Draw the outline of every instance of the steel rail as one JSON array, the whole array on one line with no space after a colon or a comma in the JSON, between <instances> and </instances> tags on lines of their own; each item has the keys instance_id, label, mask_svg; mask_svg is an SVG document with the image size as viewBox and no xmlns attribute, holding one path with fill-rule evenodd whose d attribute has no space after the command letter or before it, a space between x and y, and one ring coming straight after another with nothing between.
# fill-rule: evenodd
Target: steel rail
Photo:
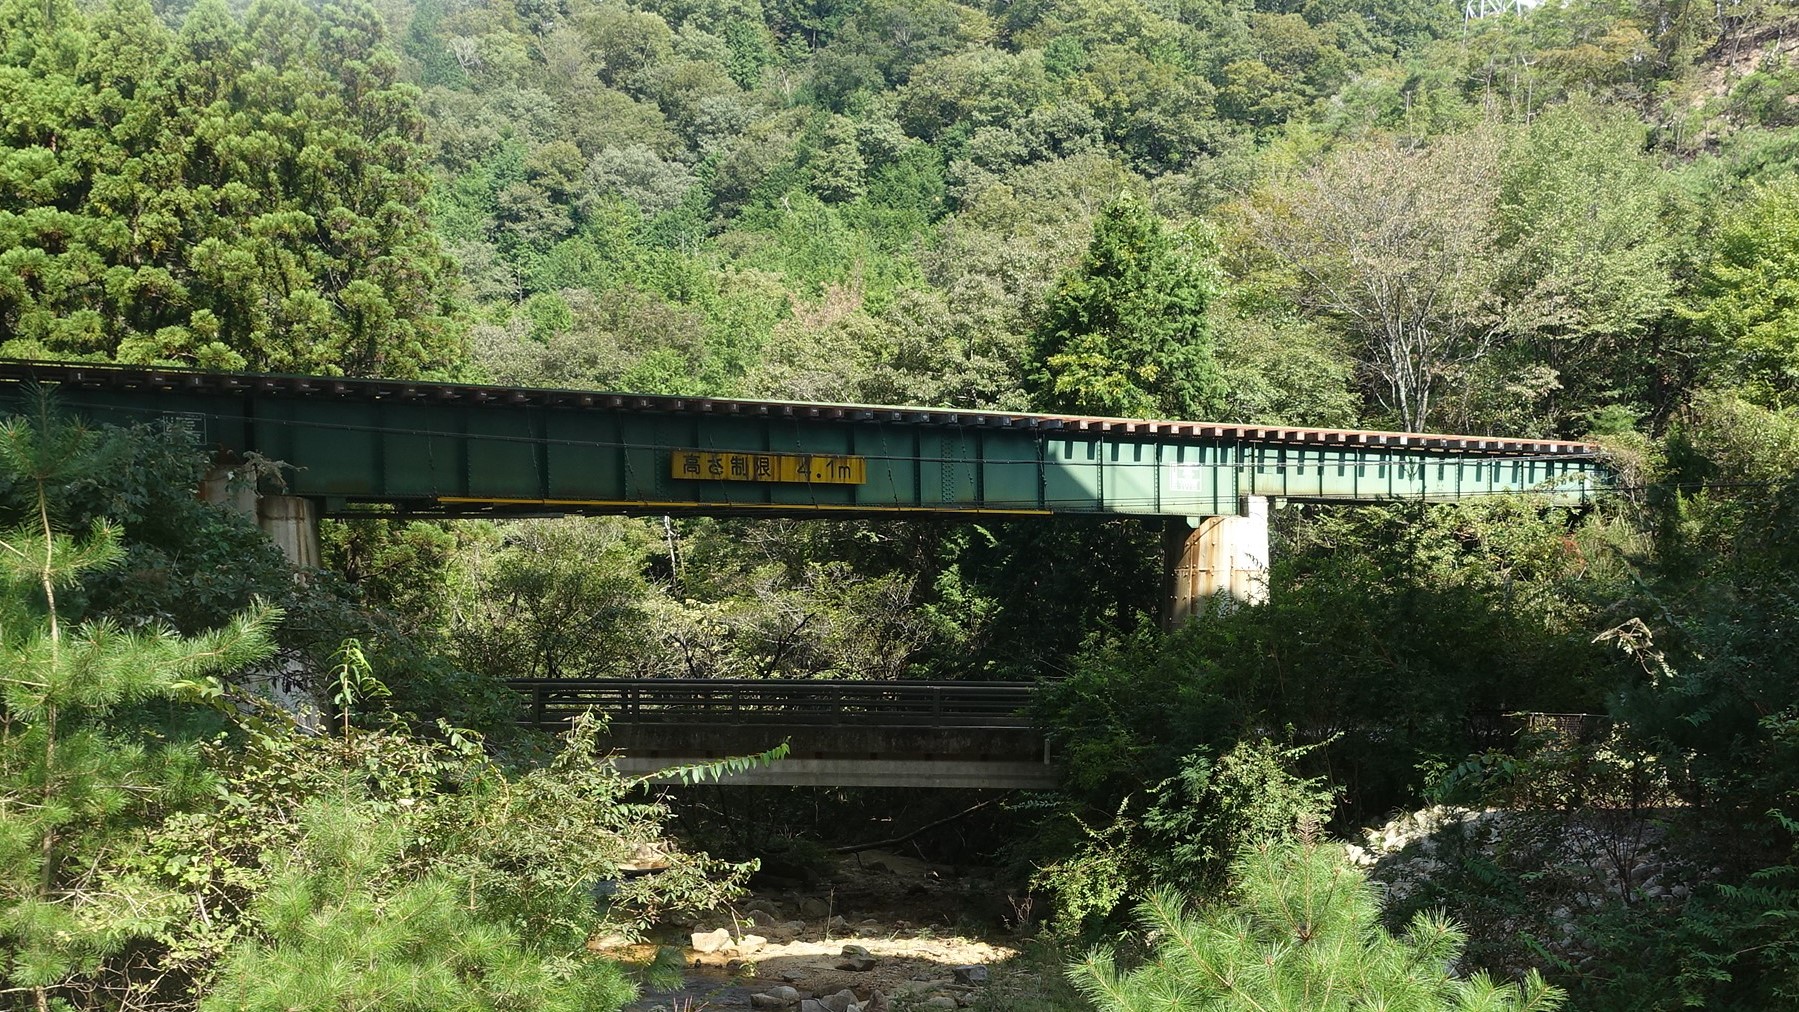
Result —
<instances>
[{"instance_id":1,"label":"steel rail","mask_svg":"<svg viewBox=\"0 0 1799 1012\"><path fill-rule=\"evenodd\" d=\"M655 395L421 381L217 372L164 367L15 360L0 362L0 380L53 382L75 389L269 396L370 404L448 404L500 408L539 407L681 415L775 418L817 422L873 422L917 427L1018 429L1067 435L1123 435L1164 439L1220 440L1269 445L1448 451L1466 455L1593 457L1602 451L1596 444L1568 440L1244 424L884 405L811 403L698 396Z\"/></svg>"}]
</instances>

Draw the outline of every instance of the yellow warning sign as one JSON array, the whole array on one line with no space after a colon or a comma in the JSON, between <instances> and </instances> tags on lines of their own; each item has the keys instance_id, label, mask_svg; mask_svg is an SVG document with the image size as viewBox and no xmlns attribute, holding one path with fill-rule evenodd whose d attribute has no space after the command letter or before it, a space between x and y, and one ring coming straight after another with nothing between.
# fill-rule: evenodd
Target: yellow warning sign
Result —
<instances>
[{"instance_id":1,"label":"yellow warning sign","mask_svg":"<svg viewBox=\"0 0 1799 1012\"><path fill-rule=\"evenodd\" d=\"M681 450L671 453L671 477L676 479L859 485L866 483L866 458L856 456L838 455Z\"/></svg>"}]
</instances>

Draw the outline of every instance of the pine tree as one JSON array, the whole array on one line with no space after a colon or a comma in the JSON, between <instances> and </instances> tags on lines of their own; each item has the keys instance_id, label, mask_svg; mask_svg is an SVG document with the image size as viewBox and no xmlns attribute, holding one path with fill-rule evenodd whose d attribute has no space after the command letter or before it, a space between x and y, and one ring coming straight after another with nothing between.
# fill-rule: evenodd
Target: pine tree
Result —
<instances>
[{"instance_id":1,"label":"pine tree","mask_svg":"<svg viewBox=\"0 0 1799 1012\"><path fill-rule=\"evenodd\" d=\"M1495 983L1484 973L1460 980L1451 971L1462 950L1466 935L1439 915L1420 914L1401 938L1382 929L1378 898L1361 873L1347 863L1338 847L1307 843L1264 845L1241 856L1236 866L1236 900L1191 914L1176 891L1161 890L1140 907L1141 918L1156 940L1156 955L1142 967L1120 974L1111 951L1100 949L1068 969L1071 979L1102 1012L1250 1012L1347 1012L1370 1009L1405 1012L1547 1012L1562 1005L1562 992L1545 984L1534 969L1521 985Z\"/></svg>"},{"instance_id":2,"label":"pine tree","mask_svg":"<svg viewBox=\"0 0 1799 1012\"><path fill-rule=\"evenodd\" d=\"M636 996L636 989L616 964L602 960L551 959L525 943L516 927L478 913L469 902L468 886L448 874L393 883L394 858L403 850L412 828L398 819L373 817L367 798L350 796L315 800L298 813L305 830L297 852L279 858L271 882L250 910L262 938L238 945L221 969L215 986L199 1005L202 1012L283 1012L290 1009L375 1008L399 1012L481 1012L504 1008L529 1008L555 1012L612 1012Z\"/></svg>"},{"instance_id":3,"label":"pine tree","mask_svg":"<svg viewBox=\"0 0 1799 1012\"><path fill-rule=\"evenodd\" d=\"M259 606L209 635L184 637L155 626L126 630L110 622L77 620L63 599L82 575L117 563L123 556L116 528L100 523L79 540L58 528L60 492L102 463L94 434L41 408L33 420L0 422L0 465L10 479L31 491L32 511L0 540L0 990L23 990L43 1009L71 981L135 938L136 911L95 889L93 870L109 852L132 846L132 828L150 822L158 813L204 792L207 784L193 749L148 732L135 733L117 714L154 700L180 696L205 674L237 668L267 654L273 611Z\"/></svg>"}]
</instances>

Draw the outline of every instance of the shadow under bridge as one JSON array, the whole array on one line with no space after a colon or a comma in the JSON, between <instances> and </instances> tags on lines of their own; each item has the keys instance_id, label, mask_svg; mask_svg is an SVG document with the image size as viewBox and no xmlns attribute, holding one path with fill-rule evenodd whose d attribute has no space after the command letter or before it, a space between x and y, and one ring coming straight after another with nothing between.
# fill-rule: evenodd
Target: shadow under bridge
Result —
<instances>
[{"instance_id":1,"label":"shadow under bridge","mask_svg":"<svg viewBox=\"0 0 1799 1012\"><path fill-rule=\"evenodd\" d=\"M520 723L546 731L562 731L574 715L591 709L608 719L606 744L620 754L620 771L639 775L731 757L764 752L787 740L790 754L782 760L722 777L719 782L737 785L831 786L1051 789L1059 785L1059 770L1051 763L1047 742L1026 714L1034 685L1027 682L915 681L858 681L799 679L531 679L508 683L528 701Z\"/></svg>"}]
</instances>

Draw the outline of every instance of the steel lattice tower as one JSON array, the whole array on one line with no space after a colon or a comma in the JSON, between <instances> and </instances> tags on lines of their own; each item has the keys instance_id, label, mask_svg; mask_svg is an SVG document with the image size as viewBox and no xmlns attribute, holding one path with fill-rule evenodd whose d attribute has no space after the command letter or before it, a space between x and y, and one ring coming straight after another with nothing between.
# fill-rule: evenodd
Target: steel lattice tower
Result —
<instances>
[{"instance_id":1,"label":"steel lattice tower","mask_svg":"<svg viewBox=\"0 0 1799 1012\"><path fill-rule=\"evenodd\" d=\"M1465 0L1463 11L1465 21L1508 13L1520 15L1540 4L1543 0Z\"/></svg>"}]
</instances>

